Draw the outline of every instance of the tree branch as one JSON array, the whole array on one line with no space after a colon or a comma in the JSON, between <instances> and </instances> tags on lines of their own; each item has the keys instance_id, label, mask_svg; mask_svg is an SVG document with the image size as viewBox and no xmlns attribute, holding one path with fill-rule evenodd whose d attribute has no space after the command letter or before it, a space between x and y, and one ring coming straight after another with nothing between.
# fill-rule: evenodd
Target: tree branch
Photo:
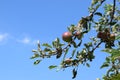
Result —
<instances>
[{"instance_id":1,"label":"tree branch","mask_svg":"<svg viewBox=\"0 0 120 80\"><path fill-rule=\"evenodd\" d=\"M101 45L102 41L101 42L97 44L98 45L94 47L91 52L94 52L96 49L97 48Z\"/></svg>"},{"instance_id":2,"label":"tree branch","mask_svg":"<svg viewBox=\"0 0 120 80\"><path fill-rule=\"evenodd\" d=\"M114 17L115 12L116 0L113 0L113 6L111 18L110 22L111 24Z\"/></svg>"}]
</instances>

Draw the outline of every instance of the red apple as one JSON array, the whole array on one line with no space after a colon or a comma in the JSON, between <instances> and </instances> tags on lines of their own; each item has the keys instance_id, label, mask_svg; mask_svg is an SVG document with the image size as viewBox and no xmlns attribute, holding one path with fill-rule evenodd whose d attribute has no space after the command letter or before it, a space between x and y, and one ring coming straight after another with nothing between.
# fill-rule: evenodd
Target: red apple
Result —
<instances>
[{"instance_id":1,"label":"red apple","mask_svg":"<svg viewBox=\"0 0 120 80\"><path fill-rule=\"evenodd\" d=\"M98 38L102 38L103 34L103 32L99 31L101 32L98 32L97 36Z\"/></svg>"},{"instance_id":2,"label":"red apple","mask_svg":"<svg viewBox=\"0 0 120 80\"><path fill-rule=\"evenodd\" d=\"M109 34L105 32L100 32L102 31L98 32L97 37L103 40L108 41L108 38Z\"/></svg>"},{"instance_id":3,"label":"red apple","mask_svg":"<svg viewBox=\"0 0 120 80\"><path fill-rule=\"evenodd\" d=\"M83 38L82 37L82 33L77 31L75 34L75 36L79 39Z\"/></svg>"},{"instance_id":4,"label":"red apple","mask_svg":"<svg viewBox=\"0 0 120 80\"><path fill-rule=\"evenodd\" d=\"M63 32L62 39L66 42L68 42L72 41L72 33L70 32L65 32L64 34Z\"/></svg>"},{"instance_id":5,"label":"red apple","mask_svg":"<svg viewBox=\"0 0 120 80\"><path fill-rule=\"evenodd\" d=\"M70 65L73 60L68 58L67 60L66 58L64 62L69 65L69 63Z\"/></svg>"},{"instance_id":6,"label":"red apple","mask_svg":"<svg viewBox=\"0 0 120 80\"><path fill-rule=\"evenodd\" d=\"M114 41L115 39L115 35L116 34L112 33L110 35L110 40Z\"/></svg>"}]
</instances>

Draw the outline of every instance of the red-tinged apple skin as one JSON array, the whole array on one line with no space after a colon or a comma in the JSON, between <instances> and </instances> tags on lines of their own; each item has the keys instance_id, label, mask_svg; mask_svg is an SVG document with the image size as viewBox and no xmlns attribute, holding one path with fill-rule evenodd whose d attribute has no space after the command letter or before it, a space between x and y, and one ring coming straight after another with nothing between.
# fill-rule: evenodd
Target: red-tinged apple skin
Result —
<instances>
[{"instance_id":1,"label":"red-tinged apple skin","mask_svg":"<svg viewBox=\"0 0 120 80\"><path fill-rule=\"evenodd\" d=\"M102 38L103 34L103 32L99 31L101 32L98 32L97 36L98 38Z\"/></svg>"},{"instance_id":2,"label":"red-tinged apple skin","mask_svg":"<svg viewBox=\"0 0 120 80\"><path fill-rule=\"evenodd\" d=\"M110 35L110 40L113 41L115 40L115 34L113 33L111 34Z\"/></svg>"},{"instance_id":3,"label":"red-tinged apple skin","mask_svg":"<svg viewBox=\"0 0 120 80\"><path fill-rule=\"evenodd\" d=\"M62 38L65 42L69 42L72 41L72 33L70 32L64 32L62 36Z\"/></svg>"},{"instance_id":4,"label":"red-tinged apple skin","mask_svg":"<svg viewBox=\"0 0 120 80\"><path fill-rule=\"evenodd\" d=\"M114 41L115 39L115 34L113 33L110 34L109 32L98 32L97 37L105 41Z\"/></svg>"},{"instance_id":5,"label":"red-tinged apple skin","mask_svg":"<svg viewBox=\"0 0 120 80\"><path fill-rule=\"evenodd\" d=\"M72 59L69 59L69 58L64 61L64 62L69 65L70 63L71 65Z\"/></svg>"},{"instance_id":6,"label":"red-tinged apple skin","mask_svg":"<svg viewBox=\"0 0 120 80\"><path fill-rule=\"evenodd\" d=\"M80 32L76 32L75 35L78 39L81 39L82 37L82 33Z\"/></svg>"},{"instance_id":7,"label":"red-tinged apple skin","mask_svg":"<svg viewBox=\"0 0 120 80\"><path fill-rule=\"evenodd\" d=\"M105 32L100 32L102 31L98 32L97 37L103 40L107 41L109 36L109 34Z\"/></svg>"}]
</instances>

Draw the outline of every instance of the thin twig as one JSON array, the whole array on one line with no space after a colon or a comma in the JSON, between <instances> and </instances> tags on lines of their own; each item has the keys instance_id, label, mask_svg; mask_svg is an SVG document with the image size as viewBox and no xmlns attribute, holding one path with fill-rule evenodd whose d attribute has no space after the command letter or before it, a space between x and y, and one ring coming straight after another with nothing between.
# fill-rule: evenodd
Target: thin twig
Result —
<instances>
[{"instance_id":1,"label":"thin twig","mask_svg":"<svg viewBox=\"0 0 120 80\"><path fill-rule=\"evenodd\" d=\"M98 45L94 47L91 52L94 52L96 49L97 48L101 45L102 41L101 42L97 44Z\"/></svg>"},{"instance_id":2,"label":"thin twig","mask_svg":"<svg viewBox=\"0 0 120 80\"><path fill-rule=\"evenodd\" d=\"M113 0L113 6L111 18L110 23L112 23L114 17L116 4L116 0Z\"/></svg>"}]
</instances>

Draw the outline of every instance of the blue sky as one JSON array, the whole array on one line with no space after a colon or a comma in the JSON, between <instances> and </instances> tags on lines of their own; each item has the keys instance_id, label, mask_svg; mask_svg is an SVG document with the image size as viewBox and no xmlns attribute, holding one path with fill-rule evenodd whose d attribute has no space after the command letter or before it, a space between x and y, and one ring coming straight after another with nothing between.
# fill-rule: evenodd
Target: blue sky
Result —
<instances>
[{"instance_id":1,"label":"blue sky","mask_svg":"<svg viewBox=\"0 0 120 80\"><path fill-rule=\"evenodd\" d=\"M89 6L91 2L90 1L92 0L1 0L0 3L0 80L56 80L60 79L65 80L72 80L71 77L72 77L71 68L64 71L55 72L57 71L55 70L50 70L49 71L48 66L52 64L57 63L59 64L59 60L57 60L53 57L52 59L46 59L36 66L33 65L33 60L28 59L33 55L32 50L37 48L36 42L38 39L42 43L47 42L49 43L57 37L61 38L61 34L66 31L68 26L72 24L77 24L77 23L80 19L82 16L86 16L89 14L88 11L88 6ZM101 53L98 49L95 54L96 54L96 59L91 64L91 68L80 66L78 75L76 79L74 80L94 80L99 77L102 77L104 73L107 70L100 70L99 68L100 66L103 62L106 55L105 53Z\"/></svg>"}]
</instances>

